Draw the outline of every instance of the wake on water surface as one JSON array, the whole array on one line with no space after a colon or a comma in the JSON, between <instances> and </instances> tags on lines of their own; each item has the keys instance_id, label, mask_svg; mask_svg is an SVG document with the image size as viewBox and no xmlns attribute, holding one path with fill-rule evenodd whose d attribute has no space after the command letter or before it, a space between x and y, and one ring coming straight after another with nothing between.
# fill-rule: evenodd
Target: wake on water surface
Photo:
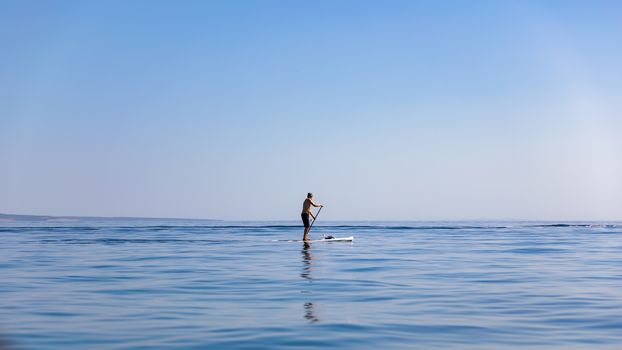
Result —
<instances>
[{"instance_id":1,"label":"wake on water surface","mask_svg":"<svg viewBox=\"0 0 622 350\"><path fill-rule=\"evenodd\" d=\"M302 241L304 240L272 240L272 242L301 242L299 243L306 242L333 242L338 241L347 242L351 242L354 240L354 236L346 237L336 237L328 236L330 237L325 237L321 239Z\"/></svg>"}]
</instances>

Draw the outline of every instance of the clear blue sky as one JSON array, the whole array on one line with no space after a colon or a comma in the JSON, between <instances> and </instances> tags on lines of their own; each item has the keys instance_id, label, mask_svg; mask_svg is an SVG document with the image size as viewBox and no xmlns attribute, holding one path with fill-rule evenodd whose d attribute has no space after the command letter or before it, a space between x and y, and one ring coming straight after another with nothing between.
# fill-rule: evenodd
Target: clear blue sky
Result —
<instances>
[{"instance_id":1,"label":"clear blue sky","mask_svg":"<svg viewBox=\"0 0 622 350\"><path fill-rule=\"evenodd\" d=\"M65 215L140 216L239 219L297 219L305 193L312 190L325 205L324 219L484 219L617 220L622 214L622 1L227 1L0 1L0 212Z\"/></svg>"}]
</instances>

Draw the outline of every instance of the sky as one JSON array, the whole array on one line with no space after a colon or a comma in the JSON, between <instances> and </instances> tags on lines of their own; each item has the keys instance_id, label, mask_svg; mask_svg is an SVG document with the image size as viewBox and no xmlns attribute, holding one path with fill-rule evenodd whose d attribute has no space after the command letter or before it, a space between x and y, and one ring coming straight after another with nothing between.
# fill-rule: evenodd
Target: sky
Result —
<instances>
[{"instance_id":1,"label":"sky","mask_svg":"<svg viewBox=\"0 0 622 350\"><path fill-rule=\"evenodd\" d=\"M307 191L314 193L325 220L622 220L622 1L333 1L2 1L0 7L0 213L24 214L204 218L232 220L297 220Z\"/></svg>"}]
</instances>

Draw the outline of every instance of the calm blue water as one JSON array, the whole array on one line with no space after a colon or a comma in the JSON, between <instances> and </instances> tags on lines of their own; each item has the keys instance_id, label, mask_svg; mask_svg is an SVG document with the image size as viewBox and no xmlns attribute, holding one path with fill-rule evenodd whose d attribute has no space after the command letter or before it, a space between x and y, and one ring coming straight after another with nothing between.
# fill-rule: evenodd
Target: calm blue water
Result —
<instances>
[{"instance_id":1,"label":"calm blue water","mask_svg":"<svg viewBox=\"0 0 622 350\"><path fill-rule=\"evenodd\" d=\"M299 239L302 229L292 224L268 223L134 222L53 223L37 227L19 227L15 224L0 226L0 335L15 349L313 349L323 347L338 349L618 349L622 348L622 224L555 225L532 223L446 222L330 223L314 228L313 237L326 233L355 237L355 242L314 243L306 247L301 243L271 242L275 239Z\"/></svg>"}]
</instances>

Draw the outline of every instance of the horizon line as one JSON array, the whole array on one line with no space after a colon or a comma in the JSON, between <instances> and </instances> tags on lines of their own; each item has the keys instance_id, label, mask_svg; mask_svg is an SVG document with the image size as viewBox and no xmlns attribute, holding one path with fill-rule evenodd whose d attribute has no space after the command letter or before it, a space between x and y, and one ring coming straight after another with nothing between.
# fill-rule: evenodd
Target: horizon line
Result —
<instances>
[{"instance_id":1,"label":"horizon line","mask_svg":"<svg viewBox=\"0 0 622 350\"><path fill-rule=\"evenodd\" d=\"M59 220L68 219L97 219L112 220L117 219L136 220L140 219L145 220L173 220L180 221L184 220L211 221L228 222L226 221L251 222L288 221L296 222L299 220L293 219L223 219L201 218L162 217L121 216L74 215L54 215L32 214L10 214L0 212L0 222L5 221L1 219L12 219L16 220L30 218L37 219L55 219ZM498 222L622 222L622 219L609 219L605 220L585 219L509 219L504 219L383 219L361 220L349 219L323 220L330 222L338 221L375 222L391 221L396 222L479 222L483 221Z\"/></svg>"}]
</instances>

